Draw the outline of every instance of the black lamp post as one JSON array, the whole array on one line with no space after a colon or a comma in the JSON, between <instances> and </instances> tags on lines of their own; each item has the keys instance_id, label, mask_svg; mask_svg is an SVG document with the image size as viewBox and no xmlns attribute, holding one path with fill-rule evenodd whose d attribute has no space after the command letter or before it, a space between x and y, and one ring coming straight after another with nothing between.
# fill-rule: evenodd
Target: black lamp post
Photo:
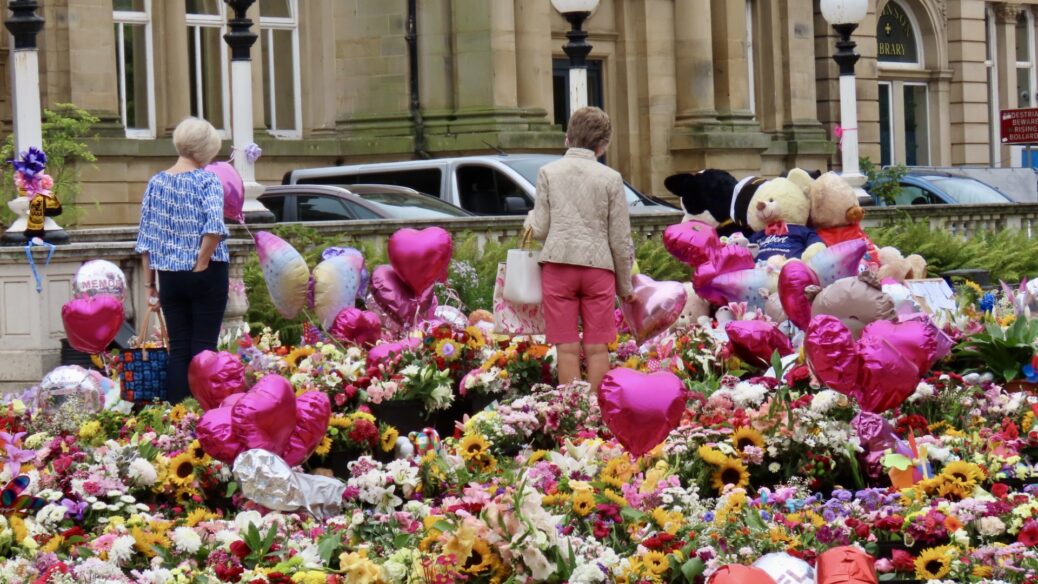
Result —
<instances>
[{"instance_id":1,"label":"black lamp post","mask_svg":"<svg viewBox=\"0 0 1038 584\"><path fill-rule=\"evenodd\" d=\"M833 57L840 70L839 86L840 90L841 125L840 142L842 154L842 176L851 186L859 187L865 184L865 177L860 173L859 164L858 122L857 117L855 65L860 56L854 51L856 43L851 40L851 35L867 14L868 0L821 0L821 11L826 21L831 24L840 37L836 44L838 51Z\"/></svg>"},{"instance_id":2,"label":"black lamp post","mask_svg":"<svg viewBox=\"0 0 1038 584\"><path fill-rule=\"evenodd\" d=\"M566 33L568 42L562 47L569 59L570 68L569 75L569 110L571 114L577 110L588 105L587 57L593 47L587 41L588 33L582 28L585 21L594 11L599 4L599 0L552 0L552 5L571 24L571 30Z\"/></svg>"}]
</instances>

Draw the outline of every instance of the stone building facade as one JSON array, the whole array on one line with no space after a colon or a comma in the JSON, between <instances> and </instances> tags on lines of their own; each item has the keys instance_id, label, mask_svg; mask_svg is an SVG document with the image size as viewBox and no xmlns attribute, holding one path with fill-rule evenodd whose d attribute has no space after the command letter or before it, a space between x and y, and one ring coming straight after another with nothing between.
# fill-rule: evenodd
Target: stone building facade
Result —
<instances>
[{"instance_id":1,"label":"stone building facade","mask_svg":"<svg viewBox=\"0 0 1038 584\"><path fill-rule=\"evenodd\" d=\"M502 151L561 151L566 102L565 22L546 0L421 0L416 3L416 62L407 50L408 0L258 0L251 13L260 40L253 49L253 98L257 141L265 151L256 168L260 183L276 184L289 169L330 164ZM838 168L839 156L832 130L840 120L833 34L821 16L817 0L604 0L589 21L591 100L614 116L615 136L606 157L636 188L664 196L663 179L675 171L717 167L743 174L774 175L789 167ZM44 105L71 101L103 118L93 147L99 162L81 169L86 225L134 224L143 187L150 175L172 162L171 128L186 115L202 115L229 131L230 103L228 52L220 37L227 10L220 0L44 0L45 29L41 35L41 89ZM980 0L870 0L870 12L854 36L862 57L857 67L860 151L874 162L940 165L1020 165L1023 149L998 146L998 109L1035 105L1037 61L1035 54L1038 0L1005 3ZM0 119L11 120L6 59L0 70ZM412 92L411 65L420 80Z\"/></svg>"}]
</instances>

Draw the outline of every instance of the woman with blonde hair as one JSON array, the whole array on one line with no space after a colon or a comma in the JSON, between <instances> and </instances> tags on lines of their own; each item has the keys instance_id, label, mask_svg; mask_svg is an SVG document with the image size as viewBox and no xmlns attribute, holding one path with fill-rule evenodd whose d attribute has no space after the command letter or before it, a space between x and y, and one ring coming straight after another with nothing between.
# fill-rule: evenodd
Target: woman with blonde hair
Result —
<instances>
[{"instance_id":1,"label":"woman with blonde hair","mask_svg":"<svg viewBox=\"0 0 1038 584\"><path fill-rule=\"evenodd\" d=\"M607 344L615 340L617 332L614 315L617 292L626 299L632 292L631 273L633 258L630 222L622 177L618 172L597 161L606 151L612 135L611 121L605 112L595 107L585 107L574 112L569 121L566 140L568 149L563 158L542 167L537 180L535 205L525 222L535 238L545 242L541 253L542 273L542 292L547 342L557 345L559 383L566 384L581 379L581 343L587 365L588 381L596 392L609 366Z\"/></svg>"},{"instance_id":2,"label":"woman with blonde hair","mask_svg":"<svg viewBox=\"0 0 1038 584\"><path fill-rule=\"evenodd\" d=\"M228 296L228 270L229 254L225 241L229 233L223 221L223 190L219 177L203 168L217 155L221 145L221 136L209 122L196 118L187 118L174 129L173 142L179 156L174 166L151 177L144 194L136 251L142 255L146 286L149 290L149 304L160 306L166 319L170 344L167 377L168 400L176 404L190 395L187 378L188 367L192 358L204 350L215 350Z\"/></svg>"}]
</instances>

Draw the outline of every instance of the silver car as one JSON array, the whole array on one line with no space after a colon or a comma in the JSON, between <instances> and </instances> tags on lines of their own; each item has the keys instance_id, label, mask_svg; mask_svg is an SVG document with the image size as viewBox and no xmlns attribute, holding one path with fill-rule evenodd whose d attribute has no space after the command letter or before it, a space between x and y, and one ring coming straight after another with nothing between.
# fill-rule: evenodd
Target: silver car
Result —
<instances>
[{"instance_id":1,"label":"silver car","mask_svg":"<svg viewBox=\"0 0 1038 584\"><path fill-rule=\"evenodd\" d=\"M395 219L440 219L471 216L469 212L409 188L390 185L351 185L347 187L327 185L282 185L267 188L258 201L273 213L277 222L296 222Z\"/></svg>"}]
</instances>

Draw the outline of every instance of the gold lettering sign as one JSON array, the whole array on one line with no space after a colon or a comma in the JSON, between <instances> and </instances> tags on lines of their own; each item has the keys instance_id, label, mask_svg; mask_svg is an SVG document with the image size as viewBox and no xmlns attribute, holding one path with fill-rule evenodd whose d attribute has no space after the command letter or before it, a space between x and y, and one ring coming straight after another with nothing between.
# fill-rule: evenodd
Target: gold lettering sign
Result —
<instances>
[{"instance_id":1,"label":"gold lettering sign","mask_svg":"<svg viewBox=\"0 0 1038 584\"><path fill-rule=\"evenodd\" d=\"M877 23L878 58L879 62L904 63L918 63L917 41L914 27L908 14L897 1L891 0L884 6Z\"/></svg>"}]
</instances>

